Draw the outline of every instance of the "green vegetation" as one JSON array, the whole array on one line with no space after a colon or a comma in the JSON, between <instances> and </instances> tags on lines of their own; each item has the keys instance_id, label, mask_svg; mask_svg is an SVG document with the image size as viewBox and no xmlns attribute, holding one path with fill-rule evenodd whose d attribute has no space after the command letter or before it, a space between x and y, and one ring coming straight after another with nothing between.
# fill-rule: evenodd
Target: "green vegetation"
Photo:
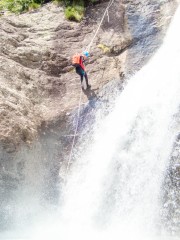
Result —
<instances>
[{"instance_id":1,"label":"green vegetation","mask_svg":"<svg viewBox=\"0 0 180 240\"><path fill-rule=\"evenodd\" d=\"M73 6L68 6L65 10L65 15L67 19L74 21L79 21L77 22L81 21L84 15L84 6L80 6L77 5Z\"/></svg>"},{"instance_id":2,"label":"green vegetation","mask_svg":"<svg viewBox=\"0 0 180 240\"><path fill-rule=\"evenodd\" d=\"M97 47L101 49L104 53L110 53L110 48L103 44L99 44Z\"/></svg>"},{"instance_id":3,"label":"green vegetation","mask_svg":"<svg viewBox=\"0 0 180 240\"><path fill-rule=\"evenodd\" d=\"M38 8L42 3L42 1L40 0L1 0L0 3L0 11L7 11L7 10L14 13L22 13L22 12Z\"/></svg>"},{"instance_id":4,"label":"green vegetation","mask_svg":"<svg viewBox=\"0 0 180 240\"><path fill-rule=\"evenodd\" d=\"M93 4L99 2L99 0L59 0L59 2L63 2L64 3L66 7L74 5L83 5L88 6L91 2Z\"/></svg>"},{"instance_id":5,"label":"green vegetation","mask_svg":"<svg viewBox=\"0 0 180 240\"><path fill-rule=\"evenodd\" d=\"M20 13L34 9L38 8L40 6L44 3L50 2L52 0L0 0L0 11L9 11L15 13ZM65 14L66 18L73 21L77 21L79 22L83 18L85 11L85 7L91 3L92 4L96 3L99 1L97 0L53 0L60 3L61 2L65 7Z\"/></svg>"},{"instance_id":6,"label":"green vegetation","mask_svg":"<svg viewBox=\"0 0 180 240\"><path fill-rule=\"evenodd\" d=\"M75 0L71 1L69 0L65 0L64 2L66 6L65 13L65 15L68 20L77 21L78 21L78 22L82 20L83 16L84 16L85 8L84 0Z\"/></svg>"},{"instance_id":7,"label":"green vegetation","mask_svg":"<svg viewBox=\"0 0 180 240\"><path fill-rule=\"evenodd\" d=\"M66 7L65 11L65 15L68 20L77 21L77 22L81 21L84 16L85 11L85 7L91 3L95 3L99 1L97 0L58 0L62 2L63 1Z\"/></svg>"}]
</instances>

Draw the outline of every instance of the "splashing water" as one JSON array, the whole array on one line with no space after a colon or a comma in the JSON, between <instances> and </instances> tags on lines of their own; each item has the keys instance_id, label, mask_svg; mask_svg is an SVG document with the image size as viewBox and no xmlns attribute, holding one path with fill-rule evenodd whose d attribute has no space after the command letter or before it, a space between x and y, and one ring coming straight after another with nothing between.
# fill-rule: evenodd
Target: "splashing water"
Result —
<instances>
[{"instance_id":1,"label":"splashing water","mask_svg":"<svg viewBox=\"0 0 180 240\"><path fill-rule=\"evenodd\" d=\"M180 8L176 14L163 45L156 55L152 59L136 76L131 79L123 92L117 99L115 108L103 122L100 129L97 129L94 139L94 143L89 145L88 149L84 155L75 163L68 177L68 182L64 190L64 204L59 213L57 222L56 220L52 228L48 227L48 231L43 230L44 234L40 233L35 237L43 236L45 240L50 236L54 239L59 236L62 239L129 239L160 239L163 231L160 214L161 208L161 190L164 174L166 170L176 132L175 115L177 113L180 100L180 69L179 65L180 59L180 29L178 25L180 21Z\"/></svg>"},{"instance_id":2,"label":"splashing water","mask_svg":"<svg viewBox=\"0 0 180 240\"><path fill-rule=\"evenodd\" d=\"M180 29L178 25L180 21L180 9L178 9L163 45L153 58L136 76L131 79L123 92L117 99L115 108L103 122L100 129L97 130L94 139L94 143L89 145L88 149L84 155L75 163L68 177L68 182L64 190L64 204L58 214L58 219L51 226L47 225L48 231L43 230L43 235L40 230L36 234L36 238L43 237L43 239L55 238L66 239L145 239L159 239L163 230L160 214L161 206L161 190L164 174L168 165L168 162L175 137L175 114L178 110L180 95L180 69L179 65L180 59Z\"/></svg>"},{"instance_id":3,"label":"splashing water","mask_svg":"<svg viewBox=\"0 0 180 240\"><path fill-rule=\"evenodd\" d=\"M164 174L166 170L171 152L172 147L175 137L176 129L175 115L178 110L180 99L180 69L179 65L180 61L180 30L179 26L180 18L180 9L178 9L172 22L166 38L162 47L147 65L131 79L122 93L116 100L116 104L113 110L105 120L101 123L101 127L96 131L93 144L89 144L88 148L81 158L76 160L69 174L67 184L64 189L64 203L56 214L46 225L42 222L36 222L37 228L32 234L32 239L60 239L64 240L75 239L101 239L105 240L114 239L141 239L145 240L152 239L166 239L162 236L163 228L161 222L161 191Z\"/></svg>"}]
</instances>

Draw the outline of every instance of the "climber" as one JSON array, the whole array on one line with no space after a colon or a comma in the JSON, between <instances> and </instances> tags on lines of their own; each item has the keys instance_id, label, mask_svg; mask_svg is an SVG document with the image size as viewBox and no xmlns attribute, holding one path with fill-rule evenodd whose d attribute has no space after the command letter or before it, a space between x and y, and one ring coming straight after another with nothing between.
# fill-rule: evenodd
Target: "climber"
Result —
<instances>
[{"instance_id":1,"label":"climber","mask_svg":"<svg viewBox=\"0 0 180 240\"><path fill-rule=\"evenodd\" d=\"M88 51L84 51L82 55L78 54L75 54L72 58L72 65L76 68L76 72L79 76L80 75L81 84L83 89L85 90L83 86L83 78L85 78L86 82L86 89L92 88L91 87L91 85L89 85L88 80L87 74L85 70L84 61L85 61L88 56L89 58L89 53Z\"/></svg>"}]
</instances>

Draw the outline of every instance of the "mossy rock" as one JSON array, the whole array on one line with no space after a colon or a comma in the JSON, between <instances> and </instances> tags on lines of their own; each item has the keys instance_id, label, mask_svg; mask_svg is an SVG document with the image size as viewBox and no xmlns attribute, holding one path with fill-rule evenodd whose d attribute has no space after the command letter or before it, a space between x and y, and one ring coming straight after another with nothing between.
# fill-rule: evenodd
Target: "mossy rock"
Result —
<instances>
[{"instance_id":1,"label":"mossy rock","mask_svg":"<svg viewBox=\"0 0 180 240\"><path fill-rule=\"evenodd\" d=\"M104 44L98 44L98 46L97 47L101 49L104 53L110 53L111 51L111 49L107 46Z\"/></svg>"}]
</instances>

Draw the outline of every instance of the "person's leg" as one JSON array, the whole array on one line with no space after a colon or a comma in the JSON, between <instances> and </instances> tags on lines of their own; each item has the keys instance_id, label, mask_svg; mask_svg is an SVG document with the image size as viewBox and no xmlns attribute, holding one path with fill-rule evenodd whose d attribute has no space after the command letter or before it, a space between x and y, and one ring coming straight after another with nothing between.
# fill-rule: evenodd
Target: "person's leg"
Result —
<instances>
[{"instance_id":1,"label":"person's leg","mask_svg":"<svg viewBox=\"0 0 180 240\"><path fill-rule=\"evenodd\" d=\"M85 71L84 75L86 82L87 88L88 88L92 87L88 84L88 79L87 74Z\"/></svg>"},{"instance_id":2,"label":"person's leg","mask_svg":"<svg viewBox=\"0 0 180 240\"><path fill-rule=\"evenodd\" d=\"M81 84L83 80L83 75L82 71L80 67L78 67L76 69L76 73L80 76Z\"/></svg>"},{"instance_id":3,"label":"person's leg","mask_svg":"<svg viewBox=\"0 0 180 240\"><path fill-rule=\"evenodd\" d=\"M81 85L83 81L83 75L80 75Z\"/></svg>"},{"instance_id":4,"label":"person's leg","mask_svg":"<svg viewBox=\"0 0 180 240\"><path fill-rule=\"evenodd\" d=\"M83 81L83 77L85 77L87 89L88 88L92 87L88 84L88 79L87 74L82 68L78 67L76 68L76 72L79 76L80 74L81 85Z\"/></svg>"}]
</instances>

